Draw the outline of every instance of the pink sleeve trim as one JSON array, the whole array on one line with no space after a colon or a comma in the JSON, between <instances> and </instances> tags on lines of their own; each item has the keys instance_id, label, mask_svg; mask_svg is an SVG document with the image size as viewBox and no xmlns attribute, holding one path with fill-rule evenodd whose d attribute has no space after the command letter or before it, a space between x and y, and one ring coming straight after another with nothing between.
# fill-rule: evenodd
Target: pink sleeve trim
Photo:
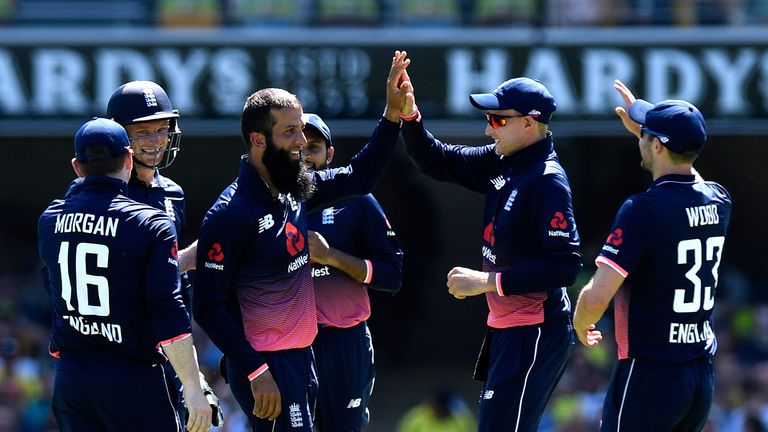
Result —
<instances>
[{"instance_id":1,"label":"pink sleeve trim","mask_svg":"<svg viewBox=\"0 0 768 432\"><path fill-rule=\"evenodd\" d=\"M501 276L501 272L497 272L496 275L495 280L496 278L496 290L499 296L504 296L503 289L502 291Z\"/></svg>"},{"instance_id":2,"label":"pink sleeve trim","mask_svg":"<svg viewBox=\"0 0 768 432\"><path fill-rule=\"evenodd\" d=\"M401 113L400 118L404 121L411 121L415 120L418 122L422 121L421 120L421 115L418 106L414 106L414 111L410 116L406 116L402 114Z\"/></svg>"},{"instance_id":3,"label":"pink sleeve trim","mask_svg":"<svg viewBox=\"0 0 768 432\"><path fill-rule=\"evenodd\" d=\"M159 342L157 346L160 347L164 347L169 345L177 341L185 339L191 336L191 333L186 333L177 336L173 338L162 341Z\"/></svg>"},{"instance_id":4,"label":"pink sleeve trim","mask_svg":"<svg viewBox=\"0 0 768 432\"><path fill-rule=\"evenodd\" d=\"M619 265L615 262L608 258L604 256L600 255L595 260L595 262L598 267L603 264L607 265L613 269L625 278L630 274Z\"/></svg>"},{"instance_id":5,"label":"pink sleeve trim","mask_svg":"<svg viewBox=\"0 0 768 432\"><path fill-rule=\"evenodd\" d=\"M248 376L249 381L253 381L253 380L261 375L269 369L268 365L265 363L260 367L256 370L250 374Z\"/></svg>"},{"instance_id":6,"label":"pink sleeve trim","mask_svg":"<svg viewBox=\"0 0 768 432\"><path fill-rule=\"evenodd\" d=\"M362 282L365 284L370 284L372 279L373 273L373 267L371 261L366 259L365 261L364 259L366 266L366 276L364 281Z\"/></svg>"}]
</instances>

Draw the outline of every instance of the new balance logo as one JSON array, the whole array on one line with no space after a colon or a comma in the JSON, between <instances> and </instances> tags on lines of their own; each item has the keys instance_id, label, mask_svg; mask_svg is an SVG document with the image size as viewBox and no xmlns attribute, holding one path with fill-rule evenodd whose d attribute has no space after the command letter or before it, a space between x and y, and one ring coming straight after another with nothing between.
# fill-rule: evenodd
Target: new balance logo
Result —
<instances>
[{"instance_id":1,"label":"new balance logo","mask_svg":"<svg viewBox=\"0 0 768 432\"><path fill-rule=\"evenodd\" d=\"M259 233L261 233L274 226L274 220L271 214L267 214L267 215L263 217L258 220Z\"/></svg>"},{"instance_id":2,"label":"new balance logo","mask_svg":"<svg viewBox=\"0 0 768 432\"><path fill-rule=\"evenodd\" d=\"M482 399L488 400L493 398L494 392L493 390L487 390L482 393Z\"/></svg>"},{"instance_id":3,"label":"new balance logo","mask_svg":"<svg viewBox=\"0 0 768 432\"><path fill-rule=\"evenodd\" d=\"M355 398L350 400L347 406L348 409L356 408L360 407L361 403L361 398Z\"/></svg>"},{"instance_id":4,"label":"new balance logo","mask_svg":"<svg viewBox=\"0 0 768 432\"><path fill-rule=\"evenodd\" d=\"M506 179L503 178L503 176L499 176L491 180L491 182L495 188L496 190L500 190L506 183Z\"/></svg>"}]
</instances>

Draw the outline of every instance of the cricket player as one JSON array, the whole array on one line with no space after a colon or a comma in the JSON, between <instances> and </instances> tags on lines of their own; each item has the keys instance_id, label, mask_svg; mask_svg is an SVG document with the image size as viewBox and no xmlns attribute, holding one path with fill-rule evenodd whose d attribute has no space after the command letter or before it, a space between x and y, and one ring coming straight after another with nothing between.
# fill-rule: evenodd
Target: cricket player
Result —
<instances>
[{"instance_id":1,"label":"cricket player","mask_svg":"<svg viewBox=\"0 0 768 432\"><path fill-rule=\"evenodd\" d=\"M574 281L581 267L581 256L569 182L555 150L552 134L548 127L556 106L554 98L543 84L526 76L503 82L490 93L469 95L472 105L484 111L487 122L485 133L495 143L477 147L443 144L426 129L412 95L408 95L402 114L405 120L402 133L407 153L422 172L437 180L456 184L485 195L482 236L482 270L454 267L447 275L448 292L459 299L484 293L489 307L488 328L475 371L475 378L485 382L480 396L479 431L536 431L547 403L564 370L573 348L575 339L570 318L570 303L566 290Z\"/></svg>"},{"instance_id":2,"label":"cricket player","mask_svg":"<svg viewBox=\"0 0 768 432\"><path fill-rule=\"evenodd\" d=\"M241 158L239 176L221 195L206 215L200 230L196 280L193 299L196 320L225 355L223 365L231 390L250 422L253 431L311 431L317 386L316 370L311 345L317 333L317 318L308 247L307 210L351 196L370 194L393 155L400 130L398 95L405 90L402 77L409 62L405 52L395 51L387 84L387 104L383 115L365 147L354 156L348 166L309 173L300 156L305 143L302 105L295 95L281 89L270 88L259 90L247 98L241 118L241 130L247 153Z\"/></svg>"},{"instance_id":3,"label":"cricket player","mask_svg":"<svg viewBox=\"0 0 768 432\"><path fill-rule=\"evenodd\" d=\"M595 347L603 337L595 326L614 297L614 319L619 362L615 370L604 401L601 431L699 431L704 428L713 399L714 381L712 360L718 346L711 320L719 271L732 205L729 193L718 183L703 180L692 166L707 141L705 122L701 112L693 105L683 100L667 100L654 104L636 99L625 85L617 80L614 86L625 102L625 107L617 107L616 111L627 130L638 138L642 167L651 173L653 181L647 190L629 197L618 211L606 241L596 261L598 268L593 278L581 289L574 316L574 328L581 342L588 347Z\"/></svg>"},{"instance_id":4,"label":"cricket player","mask_svg":"<svg viewBox=\"0 0 768 432\"><path fill-rule=\"evenodd\" d=\"M165 213L127 198L127 183L134 163L127 134L122 126L108 119L95 119L84 124L76 133L73 169L84 180L72 186L65 199L54 201L40 217L38 231L40 254L45 265L44 280L53 304L53 327L49 351L57 359L53 398L53 410L61 431L124 431L147 430L178 431L181 426L167 389L163 364L169 359L184 386L185 401L189 415L185 428L192 431L208 431L211 425L211 409L201 387L197 362L193 349L189 316L181 299L175 229Z\"/></svg>"},{"instance_id":5,"label":"cricket player","mask_svg":"<svg viewBox=\"0 0 768 432\"><path fill-rule=\"evenodd\" d=\"M318 333L313 344L319 382L317 401L316 424L319 431L347 431L362 432L369 421L368 405L373 389L375 374L372 338L366 322L372 313L367 289L397 293L401 286L403 253L396 235L377 200L371 194L315 209L308 214L309 246L318 322ZM317 114L303 114L307 143L302 151L304 161L315 171L329 168L335 152L330 129Z\"/></svg>"}]
</instances>

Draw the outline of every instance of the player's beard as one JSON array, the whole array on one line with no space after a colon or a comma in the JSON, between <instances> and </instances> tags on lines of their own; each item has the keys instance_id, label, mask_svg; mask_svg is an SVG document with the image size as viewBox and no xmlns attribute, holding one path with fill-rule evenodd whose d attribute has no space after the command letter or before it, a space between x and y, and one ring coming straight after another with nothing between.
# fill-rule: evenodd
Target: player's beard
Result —
<instances>
[{"instance_id":1,"label":"player's beard","mask_svg":"<svg viewBox=\"0 0 768 432\"><path fill-rule=\"evenodd\" d=\"M274 143L270 135L266 135L266 148L263 156L262 161L269 174L270 178L272 182L279 192L289 194L299 201L305 201L310 198L315 189L307 166L299 160L292 160L289 151L278 148Z\"/></svg>"}]
</instances>

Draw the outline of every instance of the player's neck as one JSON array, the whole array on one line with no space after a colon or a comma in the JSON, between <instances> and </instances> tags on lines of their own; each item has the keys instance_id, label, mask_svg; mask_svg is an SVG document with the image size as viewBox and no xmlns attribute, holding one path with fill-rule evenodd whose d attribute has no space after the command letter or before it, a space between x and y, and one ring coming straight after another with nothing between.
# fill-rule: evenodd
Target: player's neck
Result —
<instances>
[{"instance_id":1,"label":"player's neck","mask_svg":"<svg viewBox=\"0 0 768 432\"><path fill-rule=\"evenodd\" d=\"M273 197L276 197L280 194L273 182L270 175L268 170L261 160L261 159L256 157L252 154L249 154L248 159L248 163L253 167L266 183Z\"/></svg>"},{"instance_id":2,"label":"player's neck","mask_svg":"<svg viewBox=\"0 0 768 432\"><path fill-rule=\"evenodd\" d=\"M148 186L150 186L154 180L155 170L153 169L142 167L135 165L136 177L143 183Z\"/></svg>"},{"instance_id":3,"label":"player's neck","mask_svg":"<svg viewBox=\"0 0 768 432\"><path fill-rule=\"evenodd\" d=\"M654 181L661 177L668 175L695 175L696 173L691 164L669 164L653 170L653 179Z\"/></svg>"}]
</instances>

